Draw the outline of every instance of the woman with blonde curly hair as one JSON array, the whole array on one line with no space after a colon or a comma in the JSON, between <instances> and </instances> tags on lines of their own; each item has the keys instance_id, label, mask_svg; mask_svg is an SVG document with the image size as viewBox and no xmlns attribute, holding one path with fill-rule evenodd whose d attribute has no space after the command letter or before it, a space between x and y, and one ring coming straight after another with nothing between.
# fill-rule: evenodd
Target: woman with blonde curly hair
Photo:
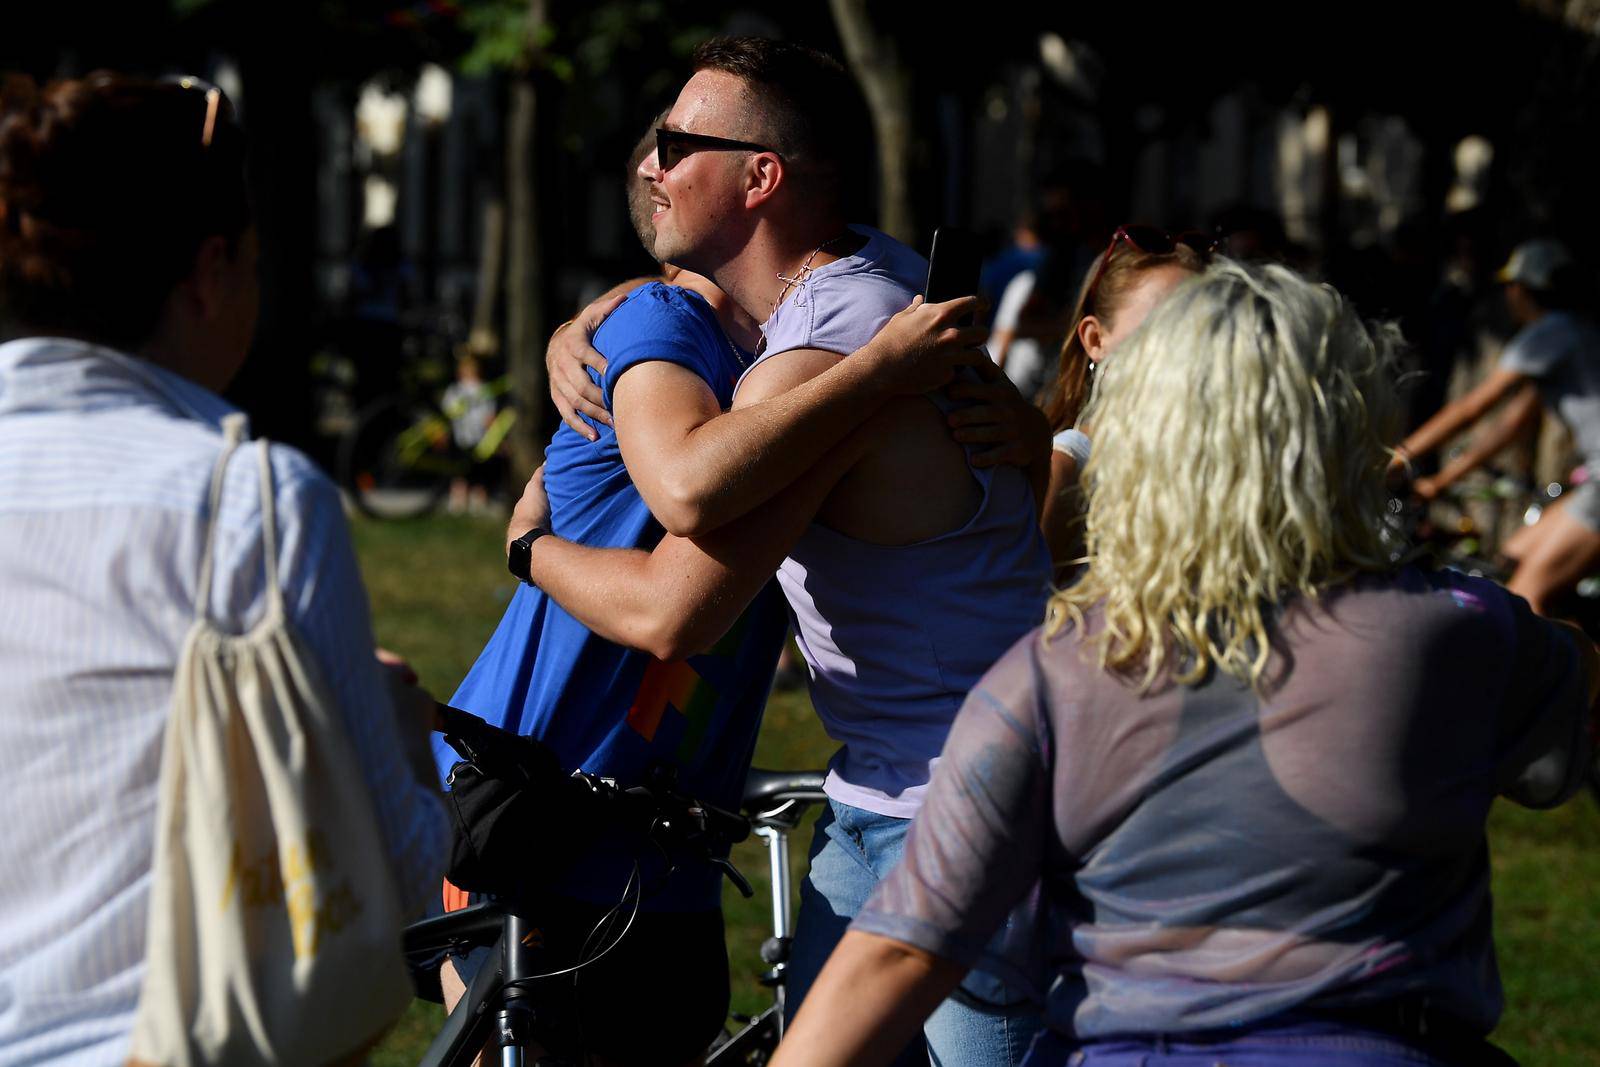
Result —
<instances>
[{"instance_id":1,"label":"woman with blonde curly hair","mask_svg":"<svg viewBox=\"0 0 1600 1067\"><path fill-rule=\"evenodd\" d=\"M1337 293L1277 268L1219 262L1166 300L1105 366L1089 411L1097 448L1088 466L1087 574L1052 600L1047 624L1017 644L977 686L958 717L900 866L881 885L821 974L776 1060L777 1065L879 1063L959 979L1010 907L1041 885L1039 944L1054 974L1031 1064L1490 1064L1510 1061L1485 1040L1503 1007L1491 936L1485 817L1497 793L1534 807L1555 804L1576 790L1591 756L1597 653L1578 632L1532 614L1525 602L1486 580L1393 566L1379 530L1394 408L1392 330L1368 328Z\"/></svg>"}]
</instances>

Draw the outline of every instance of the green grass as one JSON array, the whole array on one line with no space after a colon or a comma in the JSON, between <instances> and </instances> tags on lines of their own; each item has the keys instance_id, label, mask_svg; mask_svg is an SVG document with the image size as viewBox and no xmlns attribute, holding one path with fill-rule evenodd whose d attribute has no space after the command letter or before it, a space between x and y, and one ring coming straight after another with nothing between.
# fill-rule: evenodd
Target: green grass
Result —
<instances>
[{"instance_id":1,"label":"green grass","mask_svg":"<svg viewBox=\"0 0 1600 1067\"><path fill-rule=\"evenodd\" d=\"M1506 997L1506 1011L1495 1039L1527 1065L1600 1065L1600 857L1600 811L1589 795L1581 795L1554 812L1532 812L1504 802L1497 803L1490 821L1495 933Z\"/></svg>"},{"instance_id":2,"label":"green grass","mask_svg":"<svg viewBox=\"0 0 1600 1067\"><path fill-rule=\"evenodd\" d=\"M1574 1067L1600 1064L1600 855L1600 811L1586 794L1554 812L1530 812L1498 803L1490 821L1496 935L1508 1007L1495 1039L1530 1067ZM441 516L410 522L353 522L355 540L372 601L374 628L380 643L408 656L427 687L446 700L496 626L515 586L502 565L503 524L479 518ZM771 999L755 980L763 968L756 950L770 931L766 851L762 843L753 839L735 848L734 861L755 887L757 895L745 901L729 886L725 895L734 1010L751 1014ZM803 694L776 694L768 707L757 749L756 764L773 768L820 767L832 750ZM416 1063L443 1018L437 1006L418 1002L371 1058L374 1067L408 1067ZM811 832L803 827L791 840L796 885L803 869Z\"/></svg>"}]
</instances>

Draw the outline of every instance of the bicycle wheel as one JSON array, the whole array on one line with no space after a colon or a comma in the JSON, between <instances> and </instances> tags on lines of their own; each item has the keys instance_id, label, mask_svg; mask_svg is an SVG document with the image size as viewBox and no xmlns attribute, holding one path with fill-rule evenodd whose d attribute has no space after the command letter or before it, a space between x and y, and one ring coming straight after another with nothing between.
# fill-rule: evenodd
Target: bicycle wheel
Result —
<instances>
[{"instance_id":1,"label":"bicycle wheel","mask_svg":"<svg viewBox=\"0 0 1600 1067\"><path fill-rule=\"evenodd\" d=\"M455 445L447 418L430 404L398 394L379 399L361 411L339 444L339 477L362 512L377 519L414 518L431 512L447 494L453 479L466 475L471 460Z\"/></svg>"}]
</instances>

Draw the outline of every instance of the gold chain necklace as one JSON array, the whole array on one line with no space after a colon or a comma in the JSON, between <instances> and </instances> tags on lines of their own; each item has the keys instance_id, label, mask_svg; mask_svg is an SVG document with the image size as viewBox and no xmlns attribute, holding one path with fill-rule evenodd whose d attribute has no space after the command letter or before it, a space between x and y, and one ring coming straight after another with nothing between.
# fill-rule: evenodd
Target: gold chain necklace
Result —
<instances>
[{"instance_id":1,"label":"gold chain necklace","mask_svg":"<svg viewBox=\"0 0 1600 1067\"><path fill-rule=\"evenodd\" d=\"M813 270L812 264L816 256L825 249L853 235L849 230L822 243L811 252L793 276L788 276L779 271L775 278L786 283L773 301L773 308L777 308L791 288L804 282Z\"/></svg>"}]
</instances>

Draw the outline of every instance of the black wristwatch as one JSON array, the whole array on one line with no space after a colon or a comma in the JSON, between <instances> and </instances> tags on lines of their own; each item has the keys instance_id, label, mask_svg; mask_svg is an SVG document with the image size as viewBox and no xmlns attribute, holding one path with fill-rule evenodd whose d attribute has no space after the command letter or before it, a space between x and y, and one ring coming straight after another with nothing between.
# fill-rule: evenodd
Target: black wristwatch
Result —
<instances>
[{"instance_id":1,"label":"black wristwatch","mask_svg":"<svg viewBox=\"0 0 1600 1067\"><path fill-rule=\"evenodd\" d=\"M534 527L509 543L507 564L509 572L521 582L532 584L529 574L531 561L530 550L533 542L552 531L543 527Z\"/></svg>"}]
</instances>

